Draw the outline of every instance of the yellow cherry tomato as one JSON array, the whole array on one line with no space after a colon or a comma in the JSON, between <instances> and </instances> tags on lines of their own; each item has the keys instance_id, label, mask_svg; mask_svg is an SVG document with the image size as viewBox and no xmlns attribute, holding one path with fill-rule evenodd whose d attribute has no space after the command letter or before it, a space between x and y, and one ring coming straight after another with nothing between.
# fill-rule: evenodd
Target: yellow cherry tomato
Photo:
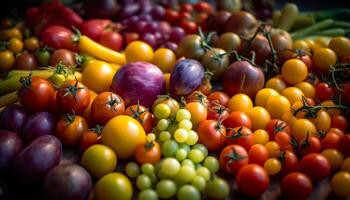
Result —
<instances>
[{"instance_id":1,"label":"yellow cherry tomato","mask_svg":"<svg viewBox=\"0 0 350 200\"><path fill-rule=\"evenodd\" d=\"M331 119L329 115L326 111L322 110L321 110L317 112L317 114L316 118L311 118L310 121L313 122L318 132L319 131L328 132L331 126Z\"/></svg>"},{"instance_id":2,"label":"yellow cherry tomato","mask_svg":"<svg viewBox=\"0 0 350 200\"><path fill-rule=\"evenodd\" d=\"M252 100L251 100L249 96L245 94L240 93L235 95L228 101L227 107L230 109L231 112L236 111L241 111L247 113L253 106Z\"/></svg>"},{"instance_id":3,"label":"yellow cherry tomato","mask_svg":"<svg viewBox=\"0 0 350 200\"><path fill-rule=\"evenodd\" d=\"M169 49L165 48L158 48L154 53L153 59L152 62L155 65L159 68L160 68L163 73L171 73L174 65L176 61L176 56L174 52Z\"/></svg>"},{"instance_id":4,"label":"yellow cherry tomato","mask_svg":"<svg viewBox=\"0 0 350 200\"><path fill-rule=\"evenodd\" d=\"M269 140L269 136L266 130L262 129L257 129L259 130L254 131L254 143L257 144L261 144L265 145Z\"/></svg>"},{"instance_id":5,"label":"yellow cherry tomato","mask_svg":"<svg viewBox=\"0 0 350 200\"><path fill-rule=\"evenodd\" d=\"M265 129L266 125L268 124L271 119L269 112L264 108L259 106L254 106L256 107L251 108L247 113L252 122L252 125L251 130L254 131L260 129Z\"/></svg>"},{"instance_id":6,"label":"yellow cherry tomato","mask_svg":"<svg viewBox=\"0 0 350 200\"><path fill-rule=\"evenodd\" d=\"M272 96L268 101L266 106L266 110L269 112L272 119L281 119L284 113L289 112L290 112L290 106L291 106L289 101L286 97L279 95L277 96Z\"/></svg>"},{"instance_id":7,"label":"yellow cherry tomato","mask_svg":"<svg viewBox=\"0 0 350 200\"><path fill-rule=\"evenodd\" d=\"M40 44L38 38L34 37L30 37L24 40L24 45L25 49L26 49L30 52L34 52L36 50L40 48Z\"/></svg>"},{"instance_id":8,"label":"yellow cherry tomato","mask_svg":"<svg viewBox=\"0 0 350 200\"><path fill-rule=\"evenodd\" d=\"M24 44L23 43L20 39L16 38L11 38L8 43L8 49L14 53L17 53L15 54L22 52Z\"/></svg>"},{"instance_id":9,"label":"yellow cherry tomato","mask_svg":"<svg viewBox=\"0 0 350 200\"><path fill-rule=\"evenodd\" d=\"M306 119L297 119L293 124L292 129L291 129L293 137L298 141L301 141L306 138L307 134L309 133L310 135L315 134L316 134L316 128L315 126L310 120Z\"/></svg>"},{"instance_id":10,"label":"yellow cherry tomato","mask_svg":"<svg viewBox=\"0 0 350 200\"><path fill-rule=\"evenodd\" d=\"M297 49L302 50L308 52L310 52L310 48L308 43L306 41L302 40L297 40L293 42L293 49Z\"/></svg>"},{"instance_id":11,"label":"yellow cherry tomato","mask_svg":"<svg viewBox=\"0 0 350 200\"><path fill-rule=\"evenodd\" d=\"M346 172L338 172L332 177L331 182L331 187L333 192L338 196L348 198L346 197L350 197L350 173Z\"/></svg>"},{"instance_id":12,"label":"yellow cherry tomato","mask_svg":"<svg viewBox=\"0 0 350 200\"><path fill-rule=\"evenodd\" d=\"M305 80L307 76L308 72L307 66L306 66L304 62L298 59L288 59L282 66L281 73L283 78L287 83L292 84L296 84Z\"/></svg>"},{"instance_id":13,"label":"yellow cherry tomato","mask_svg":"<svg viewBox=\"0 0 350 200\"><path fill-rule=\"evenodd\" d=\"M278 143L274 141L271 141L267 143L266 142L265 146L269 153L270 158L277 158L280 154L280 147Z\"/></svg>"},{"instance_id":14,"label":"yellow cherry tomato","mask_svg":"<svg viewBox=\"0 0 350 200\"><path fill-rule=\"evenodd\" d=\"M336 37L332 38L328 46L331 49L339 56L342 57L350 56L350 40L348 38L339 36L340 37Z\"/></svg>"},{"instance_id":15,"label":"yellow cherry tomato","mask_svg":"<svg viewBox=\"0 0 350 200\"><path fill-rule=\"evenodd\" d=\"M132 185L130 181L125 175L121 173L116 172L114 173L110 173L104 176L100 179L97 182L94 189L95 198L99 200L110 200L114 199L127 200L131 200L133 195L133 189Z\"/></svg>"},{"instance_id":16,"label":"yellow cherry tomato","mask_svg":"<svg viewBox=\"0 0 350 200\"><path fill-rule=\"evenodd\" d=\"M146 43L141 41L134 41L127 45L127 46L125 50L125 55L127 63L138 61L152 62L154 53L152 47Z\"/></svg>"},{"instance_id":17,"label":"yellow cherry tomato","mask_svg":"<svg viewBox=\"0 0 350 200\"><path fill-rule=\"evenodd\" d=\"M110 148L104 145L98 144L90 146L88 149L87 148L84 152L81 160L81 164L84 168L88 170L91 175L95 178L99 178L109 173L113 172L117 164L117 158L115 152Z\"/></svg>"},{"instance_id":18,"label":"yellow cherry tomato","mask_svg":"<svg viewBox=\"0 0 350 200\"><path fill-rule=\"evenodd\" d=\"M299 88L303 93L305 97L312 98L314 98L315 94L315 89L313 85L311 83L307 82L301 82L293 86Z\"/></svg>"},{"instance_id":19,"label":"yellow cherry tomato","mask_svg":"<svg viewBox=\"0 0 350 200\"><path fill-rule=\"evenodd\" d=\"M293 114L293 111L297 110L302 107L304 106L302 105L304 105L302 101L298 101L294 103L291 108ZM298 111L295 116L295 117L299 119L304 118L307 113L308 112L302 111Z\"/></svg>"},{"instance_id":20,"label":"yellow cherry tomato","mask_svg":"<svg viewBox=\"0 0 350 200\"><path fill-rule=\"evenodd\" d=\"M287 86L283 79L278 77L274 77L274 78L269 79L266 83L265 87L267 88L271 88L278 92L279 93L287 87Z\"/></svg>"},{"instance_id":21,"label":"yellow cherry tomato","mask_svg":"<svg viewBox=\"0 0 350 200\"><path fill-rule=\"evenodd\" d=\"M17 38L21 40L22 40L22 33L18 27L14 27L14 28L4 30L0 30L0 40L2 40L6 41L12 38Z\"/></svg>"},{"instance_id":22,"label":"yellow cherry tomato","mask_svg":"<svg viewBox=\"0 0 350 200\"><path fill-rule=\"evenodd\" d=\"M90 102L89 106L86 109L82 114L82 118L83 116L88 122L90 124L94 123L94 122L91 115L91 107L92 103L96 97L97 95L97 93L92 90L89 90L91 94Z\"/></svg>"},{"instance_id":23,"label":"yellow cherry tomato","mask_svg":"<svg viewBox=\"0 0 350 200\"><path fill-rule=\"evenodd\" d=\"M344 160L343 161L341 165L341 170L344 171L349 172L350 174L350 157L348 157Z\"/></svg>"},{"instance_id":24,"label":"yellow cherry tomato","mask_svg":"<svg viewBox=\"0 0 350 200\"><path fill-rule=\"evenodd\" d=\"M266 160L264 164L264 168L270 176L271 175L275 175L279 173L282 167L281 163L278 159L274 158L270 158Z\"/></svg>"},{"instance_id":25,"label":"yellow cherry tomato","mask_svg":"<svg viewBox=\"0 0 350 200\"><path fill-rule=\"evenodd\" d=\"M259 106L266 107L267 101L268 101L270 97L279 95L279 93L275 90L271 88L262 88L264 89L259 90L255 97L255 105Z\"/></svg>"},{"instance_id":26,"label":"yellow cherry tomato","mask_svg":"<svg viewBox=\"0 0 350 200\"><path fill-rule=\"evenodd\" d=\"M343 157L342 153L335 149L327 149L321 152L321 153L329 162L333 170L337 170L341 165L343 161Z\"/></svg>"},{"instance_id":27,"label":"yellow cherry tomato","mask_svg":"<svg viewBox=\"0 0 350 200\"><path fill-rule=\"evenodd\" d=\"M13 52L12 52L8 50L5 50L0 52L0 72L6 72L12 69L14 62L15 57L14 56Z\"/></svg>"},{"instance_id":28,"label":"yellow cherry tomato","mask_svg":"<svg viewBox=\"0 0 350 200\"><path fill-rule=\"evenodd\" d=\"M143 128L139 122L135 119L129 116L123 115L119 115L109 120L102 130L101 137L102 144L106 145L113 149L116 154L118 158L124 159L131 158L134 154L136 147L140 144L144 144L146 140L146 134Z\"/></svg>"},{"instance_id":29,"label":"yellow cherry tomato","mask_svg":"<svg viewBox=\"0 0 350 200\"><path fill-rule=\"evenodd\" d=\"M90 89L98 93L111 90L110 89L110 85L112 84L112 80L114 76L117 71L116 67L114 67L107 63L102 61L95 61L86 65L82 73L82 82Z\"/></svg>"},{"instance_id":30,"label":"yellow cherry tomato","mask_svg":"<svg viewBox=\"0 0 350 200\"><path fill-rule=\"evenodd\" d=\"M296 87L289 87L285 89L281 92L281 95L286 97L289 101L292 106L295 102L301 101L303 96L304 96L303 91Z\"/></svg>"},{"instance_id":31,"label":"yellow cherry tomato","mask_svg":"<svg viewBox=\"0 0 350 200\"><path fill-rule=\"evenodd\" d=\"M315 67L315 69L318 69L325 72L328 72L331 66L335 64L337 60L337 57L333 50L332 50L328 48L318 48L314 53L312 59L313 67Z\"/></svg>"},{"instance_id":32,"label":"yellow cherry tomato","mask_svg":"<svg viewBox=\"0 0 350 200\"><path fill-rule=\"evenodd\" d=\"M331 117L336 116L341 114L341 110L339 109L331 108L333 109L327 109L326 111L330 116ZM324 101L320 104L323 106L335 106L336 104L331 100L326 100L328 101Z\"/></svg>"},{"instance_id":33,"label":"yellow cherry tomato","mask_svg":"<svg viewBox=\"0 0 350 200\"><path fill-rule=\"evenodd\" d=\"M294 123L298 118L294 116L291 112L287 112L285 113L284 113L281 120L282 120L287 123L290 127L292 127Z\"/></svg>"},{"instance_id":34,"label":"yellow cherry tomato","mask_svg":"<svg viewBox=\"0 0 350 200\"><path fill-rule=\"evenodd\" d=\"M199 102L191 102L185 105L186 109L191 113L191 119L190 119L193 124L193 125L197 125L199 122L204 121L207 117L207 111L206 107Z\"/></svg>"},{"instance_id":35,"label":"yellow cherry tomato","mask_svg":"<svg viewBox=\"0 0 350 200\"><path fill-rule=\"evenodd\" d=\"M318 37L313 41L316 41L314 42L318 44L322 47L327 47L329 45L330 41L331 40L326 37Z\"/></svg>"}]
</instances>

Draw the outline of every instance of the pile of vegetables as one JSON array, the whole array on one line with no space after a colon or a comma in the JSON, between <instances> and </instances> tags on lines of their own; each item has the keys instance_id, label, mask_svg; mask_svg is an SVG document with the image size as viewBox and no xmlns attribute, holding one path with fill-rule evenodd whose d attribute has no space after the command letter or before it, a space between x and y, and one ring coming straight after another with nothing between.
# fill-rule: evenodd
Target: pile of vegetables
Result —
<instances>
[{"instance_id":1,"label":"pile of vegetables","mask_svg":"<svg viewBox=\"0 0 350 200\"><path fill-rule=\"evenodd\" d=\"M287 3L280 11L274 9L271 1L218 0L213 4L203 1L192 3L138 1L89 0L67 6L55 0L25 9L23 17L2 19L0 36L0 199L48 199L52 200L109 199L181 199L241 199L260 198L305 199L350 198L350 130L350 40L347 36L349 9L303 13L295 4Z\"/></svg>"}]
</instances>

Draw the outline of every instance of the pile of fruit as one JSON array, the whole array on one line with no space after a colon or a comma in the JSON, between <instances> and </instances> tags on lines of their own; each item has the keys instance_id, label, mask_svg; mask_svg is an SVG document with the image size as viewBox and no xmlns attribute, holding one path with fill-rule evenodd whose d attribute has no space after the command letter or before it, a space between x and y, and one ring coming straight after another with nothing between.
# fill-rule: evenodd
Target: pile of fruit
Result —
<instances>
[{"instance_id":1,"label":"pile of fruit","mask_svg":"<svg viewBox=\"0 0 350 200\"><path fill-rule=\"evenodd\" d=\"M150 1L139 1L90 0L69 6L55 0L25 10L24 15L2 19L0 35L0 199L48 199L53 200L108 199L137 199L141 200L166 199L194 200L199 199L244 199L255 197L266 199L299 199L346 198L350 197L350 60L350 40L346 36L349 30L349 9L302 13L295 4L288 3L280 10L274 10L271 1L218 0L213 4L202 2L192 4L167 1L155 4Z\"/></svg>"}]
</instances>

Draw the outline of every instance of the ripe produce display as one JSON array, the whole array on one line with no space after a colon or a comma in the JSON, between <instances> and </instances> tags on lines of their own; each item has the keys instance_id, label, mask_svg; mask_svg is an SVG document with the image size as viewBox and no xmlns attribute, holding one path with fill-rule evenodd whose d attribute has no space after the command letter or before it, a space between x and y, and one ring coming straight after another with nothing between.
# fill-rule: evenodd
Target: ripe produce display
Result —
<instances>
[{"instance_id":1,"label":"ripe produce display","mask_svg":"<svg viewBox=\"0 0 350 200\"><path fill-rule=\"evenodd\" d=\"M215 0L211 1L142 1L108 0L64 1L52 0L11 12L0 21L0 199L63 199L67 200L92 199L100 200L125 199L151 200L162 199L196 200L209 199L350 199L350 49L349 28L350 10L346 8L307 12L293 3L285 3L279 11L272 1Z\"/></svg>"}]
</instances>

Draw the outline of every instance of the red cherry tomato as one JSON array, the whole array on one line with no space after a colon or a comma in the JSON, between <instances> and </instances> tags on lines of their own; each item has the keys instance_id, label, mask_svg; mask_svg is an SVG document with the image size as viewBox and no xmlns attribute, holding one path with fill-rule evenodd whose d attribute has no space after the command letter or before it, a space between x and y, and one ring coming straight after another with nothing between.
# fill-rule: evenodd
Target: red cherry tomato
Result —
<instances>
[{"instance_id":1,"label":"red cherry tomato","mask_svg":"<svg viewBox=\"0 0 350 200\"><path fill-rule=\"evenodd\" d=\"M226 107L230 99L230 97L225 93L221 91L216 91L211 93L210 93L207 98L210 101L215 101L215 100L220 104L225 107Z\"/></svg>"},{"instance_id":2,"label":"red cherry tomato","mask_svg":"<svg viewBox=\"0 0 350 200\"><path fill-rule=\"evenodd\" d=\"M208 3L203 1L199 1L199 2L193 5L194 10L198 12L203 12L209 14L210 14L214 11L213 10L212 6Z\"/></svg>"},{"instance_id":3,"label":"red cherry tomato","mask_svg":"<svg viewBox=\"0 0 350 200\"><path fill-rule=\"evenodd\" d=\"M179 25L180 27L184 29L186 34L196 34L198 30L198 27L196 23L191 21L186 20L182 20Z\"/></svg>"},{"instance_id":4,"label":"red cherry tomato","mask_svg":"<svg viewBox=\"0 0 350 200\"><path fill-rule=\"evenodd\" d=\"M243 112L239 111L233 111L235 112L231 112L227 118L223 121L224 126L227 128L233 128L237 127L244 126L250 129L252 124L251 120L247 114Z\"/></svg>"},{"instance_id":5,"label":"red cherry tomato","mask_svg":"<svg viewBox=\"0 0 350 200\"><path fill-rule=\"evenodd\" d=\"M313 186L311 181L305 174L298 172L293 172L284 177L281 183L281 190L283 197L292 200L296 199L301 200L306 200L311 194L313 190Z\"/></svg>"},{"instance_id":6,"label":"red cherry tomato","mask_svg":"<svg viewBox=\"0 0 350 200\"><path fill-rule=\"evenodd\" d=\"M248 164L248 156L247 152L242 146L238 145L228 145L221 151L219 159L220 163L220 165L225 172L235 175L239 172L242 167Z\"/></svg>"},{"instance_id":7,"label":"red cherry tomato","mask_svg":"<svg viewBox=\"0 0 350 200\"><path fill-rule=\"evenodd\" d=\"M340 130L345 131L346 131L348 127L348 123L345 117L341 115L337 115L332 117L331 118L331 127L339 128Z\"/></svg>"},{"instance_id":8,"label":"red cherry tomato","mask_svg":"<svg viewBox=\"0 0 350 200\"><path fill-rule=\"evenodd\" d=\"M329 149L337 148L338 143L340 139L340 137L337 133L331 132L329 132L320 140L321 144L322 150Z\"/></svg>"},{"instance_id":9,"label":"red cherry tomato","mask_svg":"<svg viewBox=\"0 0 350 200\"><path fill-rule=\"evenodd\" d=\"M241 169L238 173L236 179L238 190L245 194L249 196L258 196L265 192L268 189L270 181L267 173L264 168L258 165L254 164L249 164L245 166L241 168Z\"/></svg>"},{"instance_id":10,"label":"red cherry tomato","mask_svg":"<svg viewBox=\"0 0 350 200\"><path fill-rule=\"evenodd\" d=\"M250 148L249 153L249 164L257 164L261 166L263 166L265 161L269 158L269 154L268 151L264 145L259 144L255 144Z\"/></svg>"},{"instance_id":11,"label":"red cherry tomato","mask_svg":"<svg viewBox=\"0 0 350 200\"><path fill-rule=\"evenodd\" d=\"M179 12L176 11L171 9L166 9L165 16L165 21L166 21L172 24L176 24L179 21L180 17Z\"/></svg>"},{"instance_id":12,"label":"red cherry tomato","mask_svg":"<svg viewBox=\"0 0 350 200\"><path fill-rule=\"evenodd\" d=\"M312 153L314 154L309 154L302 158L299 164L299 168L301 172L305 173L312 181L317 182L322 180L329 176L331 171L331 166L328 160L322 155L318 153Z\"/></svg>"},{"instance_id":13,"label":"red cherry tomato","mask_svg":"<svg viewBox=\"0 0 350 200\"><path fill-rule=\"evenodd\" d=\"M320 153L321 151L321 144L320 140L316 137L315 136L311 136L307 135L307 137L303 140L300 142L298 151L301 156L305 156L309 154L316 153Z\"/></svg>"},{"instance_id":14,"label":"red cherry tomato","mask_svg":"<svg viewBox=\"0 0 350 200\"><path fill-rule=\"evenodd\" d=\"M126 108L124 114L127 115L128 115L134 118L141 124L143 128L146 133L150 133L155 123L155 119L154 115L150 112L149 112L147 108L141 105L135 104L136 105L132 105Z\"/></svg>"},{"instance_id":15,"label":"red cherry tomato","mask_svg":"<svg viewBox=\"0 0 350 200\"><path fill-rule=\"evenodd\" d=\"M332 99L333 95L334 95L334 91L333 88L326 83L320 83L316 85L315 90L315 95L320 101L324 101Z\"/></svg>"},{"instance_id":16,"label":"red cherry tomato","mask_svg":"<svg viewBox=\"0 0 350 200\"><path fill-rule=\"evenodd\" d=\"M337 149L343 154L344 158L349 157L350 155L350 134L344 134L342 137L341 136L337 145Z\"/></svg>"},{"instance_id":17,"label":"red cherry tomato","mask_svg":"<svg viewBox=\"0 0 350 200\"><path fill-rule=\"evenodd\" d=\"M285 175L298 170L298 159L296 155L291 151L287 150L283 150L285 151L281 151L280 155L278 158L281 162L282 166L281 173L283 175Z\"/></svg>"},{"instance_id":18,"label":"red cherry tomato","mask_svg":"<svg viewBox=\"0 0 350 200\"><path fill-rule=\"evenodd\" d=\"M226 142L228 145L233 144L239 145L243 147L247 151L251 150L250 149L254 144L254 136L251 130L243 126L239 127L234 128L228 132L226 138Z\"/></svg>"},{"instance_id":19,"label":"red cherry tomato","mask_svg":"<svg viewBox=\"0 0 350 200\"><path fill-rule=\"evenodd\" d=\"M275 140L275 137L276 133L280 132L284 132L288 134L289 135L291 135L291 131L290 127L287 123L282 120L278 119L273 119L266 125L265 129L269 134L270 141L271 140Z\"/></svg>"},{"instance_id":20,"label":"red cherry tomato","mask_svg":"<svg viewBox=\"0 0 350 200\"><path fill-rule=\"evenodd\" d=\"M208 150L213 151L221 149L225 143L226 136L226 132L225 127L215 120L204 120L198 124L196 131L198 134L198 138L199 138L198 142L205 145L208 149Z\"/></svg>"},{"instance_id":21,"label":"red cherry tomato","mask_svg":"<svg viewBox=\"0 0 350 200\"><path fill-rule=\"evenodd\" d=\"M116 51L118 51L122 49L123 45L123 39L121 35L119 33L111 31L107 31L103 32L99 39L99 42L103 45L107 47Z\"/></svg>"}]
</instances>

